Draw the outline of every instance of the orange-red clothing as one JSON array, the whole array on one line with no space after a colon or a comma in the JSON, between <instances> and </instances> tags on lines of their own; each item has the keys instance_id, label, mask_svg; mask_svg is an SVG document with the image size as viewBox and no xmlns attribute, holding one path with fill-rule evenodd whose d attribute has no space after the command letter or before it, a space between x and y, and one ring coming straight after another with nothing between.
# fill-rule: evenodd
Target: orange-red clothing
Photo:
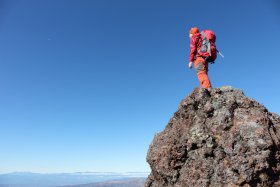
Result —
<instances>
[{"instance_id":1,"label":"orange-red clothing","mask_svg":"<svg viewBox=\"0 0 280 187\"><path fill-rule=\"evenodd\" d=\"M200 57L196 57L194 64L194 67L196 71L200 84L201 87L204 88L212 88L211 83L208 76L208 63L204 58Z\"/></svg>"},{"instance_id":2,"label":"orange-red clothing","mask_svg":"<svg viewBox=\"0 0 280 187\"><path fill-rule=\"evenodd\" d=\"M201 35L200 33L197 33L193 35L190 39L190 47L189 62L193 62L194 61L196 56L202 56L197 52L199 52L199 48L200 49L202 44Z\"/></svg>"}]
</instances>

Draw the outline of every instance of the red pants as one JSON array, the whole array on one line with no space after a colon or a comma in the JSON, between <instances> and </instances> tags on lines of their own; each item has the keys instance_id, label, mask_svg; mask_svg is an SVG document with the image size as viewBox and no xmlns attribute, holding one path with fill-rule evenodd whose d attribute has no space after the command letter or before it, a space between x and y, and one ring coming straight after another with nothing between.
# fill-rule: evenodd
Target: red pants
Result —
<instances>
[{"instance_id":1,"label":"red pants","mask_svg":"<svg viewBox=\"0 0 280 187\"><path fill-rule=\"evenodd\" d=\"M197 57L194 63L194 65L200 84L200 86L203 88L212 88L211 83L208 76L208 62L207 62L201 57Z\"/></svg>"}]
</instances>

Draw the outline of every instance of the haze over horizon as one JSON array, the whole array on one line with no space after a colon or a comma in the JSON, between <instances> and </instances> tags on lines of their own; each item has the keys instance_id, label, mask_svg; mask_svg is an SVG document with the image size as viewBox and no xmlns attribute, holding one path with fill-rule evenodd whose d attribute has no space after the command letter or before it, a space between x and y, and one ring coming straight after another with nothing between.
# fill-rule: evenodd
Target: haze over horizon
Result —
<instances>
[{"instance_id":1,"label":"haze over horizon","mask_svg":"<svg viewBox=\"0 0 280 187\"><path fill-rule=\"evenodd\" d=\"M146 162L146 153L155 134L163 129L183 98L199 85L195 71L188 69L189 40L188 33L190 27L196 26L202 29L212 29L217 35L217 48L225 55L224 59L218 58L215 64L210 66L209 76L214 87L229 85L244 91L246 95L262 103L272 112L280 114L279 97L280 93L279 76L280 65L279 61L280 23L280 2L276 0L263 1L257 0L252 3L248 1L224 1L220 0L210 1L203 0L198 2L194 0L173 2L167 1L137 1L119 0L91 1L87 0L75 1L44 1L26 0L4 1L0 2L0 129L0 145L1 149L0 164L0 173L21 172L48 173L66 173L92 171L103 172L149 172L150 168ZM212 11L206 15L197 11L197 2Z\"/></svg>"},{"instance_id":2,"label":"haze over horizon","mask_svg":"<svg viewBox=\"0 0 280 187\"><path fill-rule=\"evenodd\" d=\"M148 174L146 173L91 173L85 172L87 173L53 173L49 174L27 173L20 173L0 174L0 187L47 187L63 186L66 187L74 185L86 185L95 184L100 187L103 186L109 186L105 184L113 184L117 182L123 184L131 184L136 183L134 185L130 185L130 187L135 186L139 187L136 184L143 184Z\"/></svg>"}]
</instances>

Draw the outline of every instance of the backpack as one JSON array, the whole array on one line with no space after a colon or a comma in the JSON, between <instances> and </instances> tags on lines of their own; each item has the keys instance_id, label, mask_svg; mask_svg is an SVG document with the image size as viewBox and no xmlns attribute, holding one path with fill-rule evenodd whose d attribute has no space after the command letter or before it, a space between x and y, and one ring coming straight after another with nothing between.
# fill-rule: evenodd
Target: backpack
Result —
<instances>
[{"instance_id":1,"label":"backpack","mask_svg":"<svg viewBox=\"0 0 280 187\"><path fill-rule=\"evenodd\" d=\"M211 30L204 30L200 33L201 35L201 46L199 50L199 54L203 57L205 58L205 60L211 63L215 63L214 62L217 57L217 51L215 43L216 39L215 33Z\"/></svg>"}]
</instances>

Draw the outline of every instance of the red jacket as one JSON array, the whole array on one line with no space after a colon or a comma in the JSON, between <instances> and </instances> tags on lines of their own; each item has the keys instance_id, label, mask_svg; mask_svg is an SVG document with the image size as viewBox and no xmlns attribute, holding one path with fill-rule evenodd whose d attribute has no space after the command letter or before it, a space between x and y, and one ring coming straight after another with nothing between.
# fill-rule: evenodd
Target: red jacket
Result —
<instances>
[{"instance_id":1,"label":"red jacket","mask_svg":"<svg viewBox=\"0 0 280 187\"><path fill-rule=\"evenodd\" d=\"M200 56L197 52L201 47L201 42L202 44L201 38L201 34L199 33L195 34L194 34L190 40L190 49L189 62L193 62L195 60L196 56Z\"/></svg>"}]
</instances>

